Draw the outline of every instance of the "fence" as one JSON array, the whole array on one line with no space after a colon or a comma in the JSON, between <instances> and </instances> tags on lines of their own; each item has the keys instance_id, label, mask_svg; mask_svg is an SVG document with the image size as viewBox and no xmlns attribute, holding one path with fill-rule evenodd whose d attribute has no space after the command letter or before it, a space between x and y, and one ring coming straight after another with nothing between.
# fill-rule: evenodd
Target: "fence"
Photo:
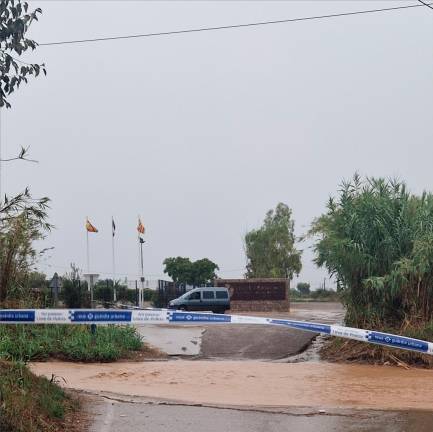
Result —
<instances>
[{"instance_id":1,"label":"fence","mask_svg":"<svg viewBox=\"0 0 433 432\"><path fill-rule=\"evenodd\" d=\"M154 302L156 307L167 307L169 302L170 301L186 293L187 287L183 284L176 284L172 282L163 280L159 280L158 285L157 296Z\"/></svg>"}]
</instances>

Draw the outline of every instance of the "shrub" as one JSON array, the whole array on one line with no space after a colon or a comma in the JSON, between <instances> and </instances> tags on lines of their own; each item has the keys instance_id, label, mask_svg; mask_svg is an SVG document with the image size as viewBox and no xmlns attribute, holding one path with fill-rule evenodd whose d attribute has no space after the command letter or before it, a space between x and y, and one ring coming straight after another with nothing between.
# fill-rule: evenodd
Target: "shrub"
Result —
<instances>
[{"instance_id":1,"label":"shrub","mask_svg":"<svg viewBox=\"0 0 433 432\"><path fill-rule=\"evenodd\" d=\"M62 289L60 293L60 299L62 299L65 304L66 308L86 308L90 307L90 294L88 290L87 282L82 282L78 279L72 280L66 278L62 280L63 285Z\"/></svg>"},{"instance_id":2,"label":"shrub","mask_svg":"<svg viewBox=\"0 0 433 432\"><path fill-rule=\"evenodd\" d=\"M317 264L325 267L336 277L341 295L347 309L346 322L350 326L377 328L385 327L398 328L430 322L433 318L433 194L427 193L417 196L409 193L404 183L399 181L369 178L363 180L356 174L352 181L343 183L339 197L329 201L326 213L315 221L310 233L320 237L315 246Z\"/></svg>"},{"instance_id":3,"label":"shrub","mask_svg":"<svg viewBox=\"0 0 433 432\"><path fill-rule=\"evenodd\" d=\"M95 336L91 333L88 325L76 325L72 326L62 325L5 325L0 327L0 358L19 361L42 360L53 357L76 361L113 361L126 356L132 351L138 351L142 349L141 338L133 327L111 325L107 326L98 326Z\"/></svg>"},{"instance_id":4,"label":"shrub","mask_svg":"<svg viewBox=\"0 0 433 432\"><path fill-rule=\"evenodd\" d=\"M0 430L6 432L20 431L20 432L59 431L64 430L64 426L61 421L69 411L75 410L79 405L74 401L52 380L50 381L43 377L35 377L22 362L15 363L11 362L0 361L0 393L2 401L0 405Z\"/></svg>"}]
</instances>

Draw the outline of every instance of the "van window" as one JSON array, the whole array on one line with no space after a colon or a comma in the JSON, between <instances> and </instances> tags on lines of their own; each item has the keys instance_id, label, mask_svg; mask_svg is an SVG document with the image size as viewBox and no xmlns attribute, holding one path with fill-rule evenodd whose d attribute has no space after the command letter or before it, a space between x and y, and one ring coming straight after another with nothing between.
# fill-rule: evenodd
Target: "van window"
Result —
<instances>
[{"instance_id":1,"label":"van window","mask_svg":"<svg viewBox=\"0 0 433 432\"><path fill-rule=\"evenodd\" d=\"M216 291L216 298L219 299L227 299L228 297L228 295L227 291Z\"/></svg>"},{"instance_id":2,"label":"van window","mask_svg":"<svg viewBox=\"0 0 433 432\"><path fill-rule=\"evenodd\" d=\"M198 291L196 292L194 292L189 295L188 299L191 300L200 300L200 292Z\"/></svg>"},{"instance_id":3,"label":"van window","mask_svg":"<svg viewBox=\"0 0 433 432\"><path fill-rule=\"evenodd\" d=\"M214 292L212 291L203 291L203 299L212 299L216 298L214 296Z\"/></svg>"}]
</instances>

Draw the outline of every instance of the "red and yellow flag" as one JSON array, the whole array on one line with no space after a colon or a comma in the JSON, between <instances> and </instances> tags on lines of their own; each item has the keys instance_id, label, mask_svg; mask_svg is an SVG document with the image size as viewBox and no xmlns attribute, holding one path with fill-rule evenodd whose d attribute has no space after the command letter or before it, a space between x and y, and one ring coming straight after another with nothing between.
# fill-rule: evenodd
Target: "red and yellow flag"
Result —
<instances>
[{"instance_id":1,"label":"red and yellow flag","mask_svg":"<svg viewBox=\"0 0 433 432\"><path fill-rule=\"evenodd\" d=\"M98 229L90 223L90 222L87 218L85 226L87 231L90 232L98 233Z\"/></svg>"},{"instance_id":2,"label":"red and yellow flag","mask_svg":"<svg viewBox=\"0 0 433 432\"><path fill-rule=\"evenodd\" d=\"M145 228L140 218L139 217L138 222L137 230L140 234L144 234L145 232Z\"/></svg>"}]
</instances>

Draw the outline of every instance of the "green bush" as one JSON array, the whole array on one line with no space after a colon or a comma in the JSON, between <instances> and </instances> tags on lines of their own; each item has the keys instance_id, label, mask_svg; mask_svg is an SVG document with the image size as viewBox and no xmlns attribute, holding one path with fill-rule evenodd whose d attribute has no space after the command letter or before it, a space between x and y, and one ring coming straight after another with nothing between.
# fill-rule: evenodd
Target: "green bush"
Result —
<instances>
[{"instance_id":1,"label":"green bush","mask_svg":"<svg viewBox=\"0 0 433 432\"><path fill-rule=\"evenodd\" d=\"M136 296L137 296L135 288L133 289L129 289L125 287L120 287L117 291L117 299L120 301L125 301L134 304L136 303ZM150 302L154 302L157 295L157 292L151 289L144 288L143 293L143 297L144 301Z\"/></svg>"},{"instance_id":2,"label":"green bush","mask_svg":"<svg viewBox=\"0 0 433 432\"><path fill-rule=\"evenodd\" d=\"M77 408L78 404L69 397L55 382L33 375L23 363L17 363L0 361L0 393L1 397L0 412L0 431L5 432L12 432L16 431L23 432L57 431L64 430L64 425L60 421L64 419L66 413Z\"/></svg>"},{"instance_id":3,"label":"green bush","mask_svg":"<svg viewBox=\"0 0 433 432\"><path fill-rule=\"evenodd\" d=\"M66 307L71 308L86 308L90 307L90 294L88 290L87 282L83 282L76 280L62 279L63 286L60 295L60 299L65 303Z\"/></svg>"},{"instance_id":4,"label":"green bush","mask_svg":"<svg viewBox=\"0 0 433 432\"><path fill-rule=\"evenodd\" d=\"M398 330L407 328L408 324L415 326L424 326L433 320L433 193L413 194L409 192L405 183L398 180L378 178L361 178L356 174L351 181L343 182L337 197L328 200L327 211L314 222L310 234L318 237L315 246L316 264L326 268L337 280L341 297L346 307L345 321L347 325L364 328L368 327L380 329L390 327Z\"/></svg>"},{"instance_id":5,"label":"green bush","mask_svg":"<svg viewBox=\"0 0 433 432\"><path fill-rule=\"evenodd\" d=\"M79 326L55 325L5 325L0 327L0 358L21 361L42 360L53 357L76 361L113 361L125 356L132 351L139 351L142 347L141 338L133 327L119 326L98 326L95 335L91 334L89 326L83 325Z\"/></svg>"},{"instance_id":6,"label":"green bush","mask_svg":"<svg viewBox=\"0 0 433 432\"><path fill-rule=\"evenodd\" d=\"M112 282L111 280L106 280L104 281L99 281L96 285L94 289L94 298L95 300L103 302L106 306L110 306L113 301L114 297ZM123 285L116 285L116 295L117 301L122 302L130 302L128 303L136 304L137 297L136 288L130 289ZM152 302L154 300L156 292L150 289L143 289L143 295L144 301L148 301Z\"/></svg>"},{"instance_id":7,"label":"green bush","mask_svg":"<svg viewBox=\"0 0 433 432\"><path fill-rule=\"evenodd\" d=\"M104 284L101 283L96 285L93 292L94 300L103 302L105 307L110 307L113 302L114 298L113 287L108 285Z\"/></svg>"}]
</instances>

